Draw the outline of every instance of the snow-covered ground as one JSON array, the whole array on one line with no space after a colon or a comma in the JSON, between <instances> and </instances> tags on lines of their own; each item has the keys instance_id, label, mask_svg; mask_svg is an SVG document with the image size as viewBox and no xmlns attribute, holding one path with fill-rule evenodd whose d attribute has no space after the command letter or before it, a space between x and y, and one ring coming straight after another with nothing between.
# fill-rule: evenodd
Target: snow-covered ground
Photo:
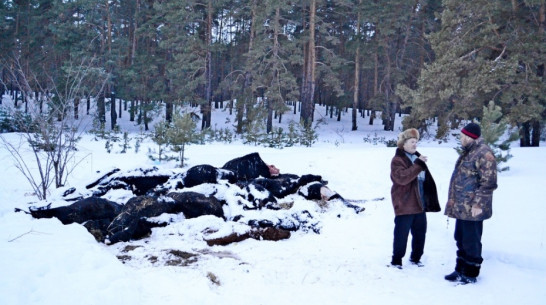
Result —
<instances>
[{"instance_id":1,"label":"snow-covered ground","mask_svg":"<svg viewBox=\"0 0 546 305\"><path fill-rule=\"evenodd\" d=\"M34 219L25 213L14 213L14 208L28 209L29 204L40 206L26 180L15 167L6 149L0 147L0 161L3 171L0 177L0 305L53 304L242 304L480 304L546 304L546 208L543 190L546 185L546 143L538 148L520 148L514 142L511 152L514 157L509 161L510 171L498 174L498 190L494 191L494 217L484 222L482 271L477 284L457 286L442 279L454 268L456 247L453 239L454 221L439 213L429 213L427 240L422 269L408 264L406 256L404 269L388 268L392 249L393 211L390 199L390 162L395 150L380 143L374 145L373 138L395 139L398 132L383 132L379 119L374 126L367 125L368 118L359 118L359 131L350 132L350 113L346 113L341 122L329 121L320 127L319 142L312 146L275 149L238 144L191 145L187 148L188 166L207 164L219 166L232 159L251 152L259 152L265 161L276 165L281 171L300 175L309 173L322 175L332 189L351 199L385 199L365 203L366 210L358 215L334 202L320 214L321 234L294 232L290 239L276 242L248 240L226 246L208 247L199 236L207 227L222 230L232 225L210 216L190 220L180 216L168 227L155 229L150 238L109 246L96 242L82 225L63 225L56 219ZM117 148L107 154L103 142L94 141L92 136L86 134L79 144L78 159L81 163L69 179L69 186L82 187L93 181L97 174L114 167L128 170L137 167L157 167L173 168L173 163L156 164L146 156L148 142L135 154L134 148L122 155ZM429 138L419 142L418 151L429 157L428 165L437 184L441 203L446 202L448 182L457 156L454 148L457 144L454 139L441 143ZM212 122L225 122L226 113L216 110ZM5 138L14 140L17 135L4 133ZM132 128L131 123L122 121L122 128ZM51 198L58 196L54 189Z\"/></svg>"}]
</instances>

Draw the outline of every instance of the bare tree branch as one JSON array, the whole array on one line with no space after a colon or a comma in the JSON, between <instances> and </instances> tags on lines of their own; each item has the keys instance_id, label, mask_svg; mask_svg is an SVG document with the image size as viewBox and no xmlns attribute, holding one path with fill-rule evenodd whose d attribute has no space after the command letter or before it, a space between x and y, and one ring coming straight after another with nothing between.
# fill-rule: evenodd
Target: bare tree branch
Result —
<instances>
[{"instance_id":1,"label":"bare tree branch","mask_svg":"<svg viewBox=\"0 0 546 305\"><path fill-rule=\"evenodd\" d=\"M77 65L67 62L63 70L63 75L56 78L51 75L44 69L46 80L40 83L32 70L25 74L17 59L13 59L12 69L8 71L12 79L21 91L28 92L36 91L40 98L36 97L27 99L24 113L15 107L8 109L17 131L25 141L19 140L19 144L13 144L4 137L0 136L2 145L9 151L15 163L15 167L24 175L39 199L46 200L49 189L54 182L57 188L62 186L67 182L68 176L80 162L74 162L76 155L76 145L85 129L81 126L84 120L78 119L73 110L75 101L82 98L91 99L97 97L104 88L109 76L104 70L94 66L96 60L92 59L82 59ZM44 96L48 107L47 111L42 111L40 100ZM33 155L34 165L29 159L28 154Z\"/></svg>"}]
</instances>

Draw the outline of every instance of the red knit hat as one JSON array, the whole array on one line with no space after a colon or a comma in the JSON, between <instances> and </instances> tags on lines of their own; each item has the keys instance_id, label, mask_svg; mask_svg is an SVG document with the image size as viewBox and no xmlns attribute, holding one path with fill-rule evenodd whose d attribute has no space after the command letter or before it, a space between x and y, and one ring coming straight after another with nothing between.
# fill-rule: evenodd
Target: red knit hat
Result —
<instances>
[{"instance_id":1,"label":"red knit hat","mask_svg":"<svg viewBox=\"0 0 546 305\"><path fill-rule=\"evenodd\" d=\"M475 123L468 123L461 131L462 133L468 136L473 139L476 139L480 137L481 135L481 129L479 125Z\"/></svg>"}]
</instances>

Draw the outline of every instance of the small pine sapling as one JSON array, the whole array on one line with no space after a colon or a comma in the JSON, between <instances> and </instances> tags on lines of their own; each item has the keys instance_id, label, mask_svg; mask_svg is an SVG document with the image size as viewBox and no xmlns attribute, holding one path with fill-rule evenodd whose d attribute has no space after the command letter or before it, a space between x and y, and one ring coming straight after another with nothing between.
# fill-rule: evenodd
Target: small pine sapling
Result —
<instances>
[{"instance_id":1,"label":"small pine sapling","mask_svg":"<svg viewBox=\"0 0 546 305\"><path fill-rule=\"evenodd\" d=\"M481 124L482 135L483 141L490 146L494 153L497 163L497 170L500 172L509 170L509 166L501 166L502 163L506 163L512 156L510 153L510 144L519 138L518 133L508 129L509 124L506 119L502 117L502 108L490 101L488 105L483 107L483 116Z\"/></svg>"},{"instance_id":2,"label":"small pine sapling","mask_svg":"<svg viewBox=\"0 0 546 305\"><path fill-rule=\"evenodd\" d=\"M201 134L196 128L197 124L192 118L190 114L182 114L184 115L175 114L173 120L172 126L167 130L167 136L169 144L173 152L179 152L180 167L184 166L185 153L186 145L199 143L201 140Z\"/></svg>"}]
</instances>

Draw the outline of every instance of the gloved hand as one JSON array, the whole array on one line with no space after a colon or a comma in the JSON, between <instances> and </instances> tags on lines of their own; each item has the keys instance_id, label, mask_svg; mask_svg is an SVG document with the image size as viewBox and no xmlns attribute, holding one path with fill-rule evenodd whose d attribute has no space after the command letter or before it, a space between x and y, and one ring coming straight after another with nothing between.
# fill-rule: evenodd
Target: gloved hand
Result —
<instances>
[{"instance_id":1,"label":"gloved hand","mask_svg":"<svg viewBox=\"0 0 546 305\"><path fill-rule=\"evenodd\" d=\"M472 217L476 217L480 215L483 212L481 208L477 205L473 205L471 209L471 213Z\"/></svg>"}]
</instances>

